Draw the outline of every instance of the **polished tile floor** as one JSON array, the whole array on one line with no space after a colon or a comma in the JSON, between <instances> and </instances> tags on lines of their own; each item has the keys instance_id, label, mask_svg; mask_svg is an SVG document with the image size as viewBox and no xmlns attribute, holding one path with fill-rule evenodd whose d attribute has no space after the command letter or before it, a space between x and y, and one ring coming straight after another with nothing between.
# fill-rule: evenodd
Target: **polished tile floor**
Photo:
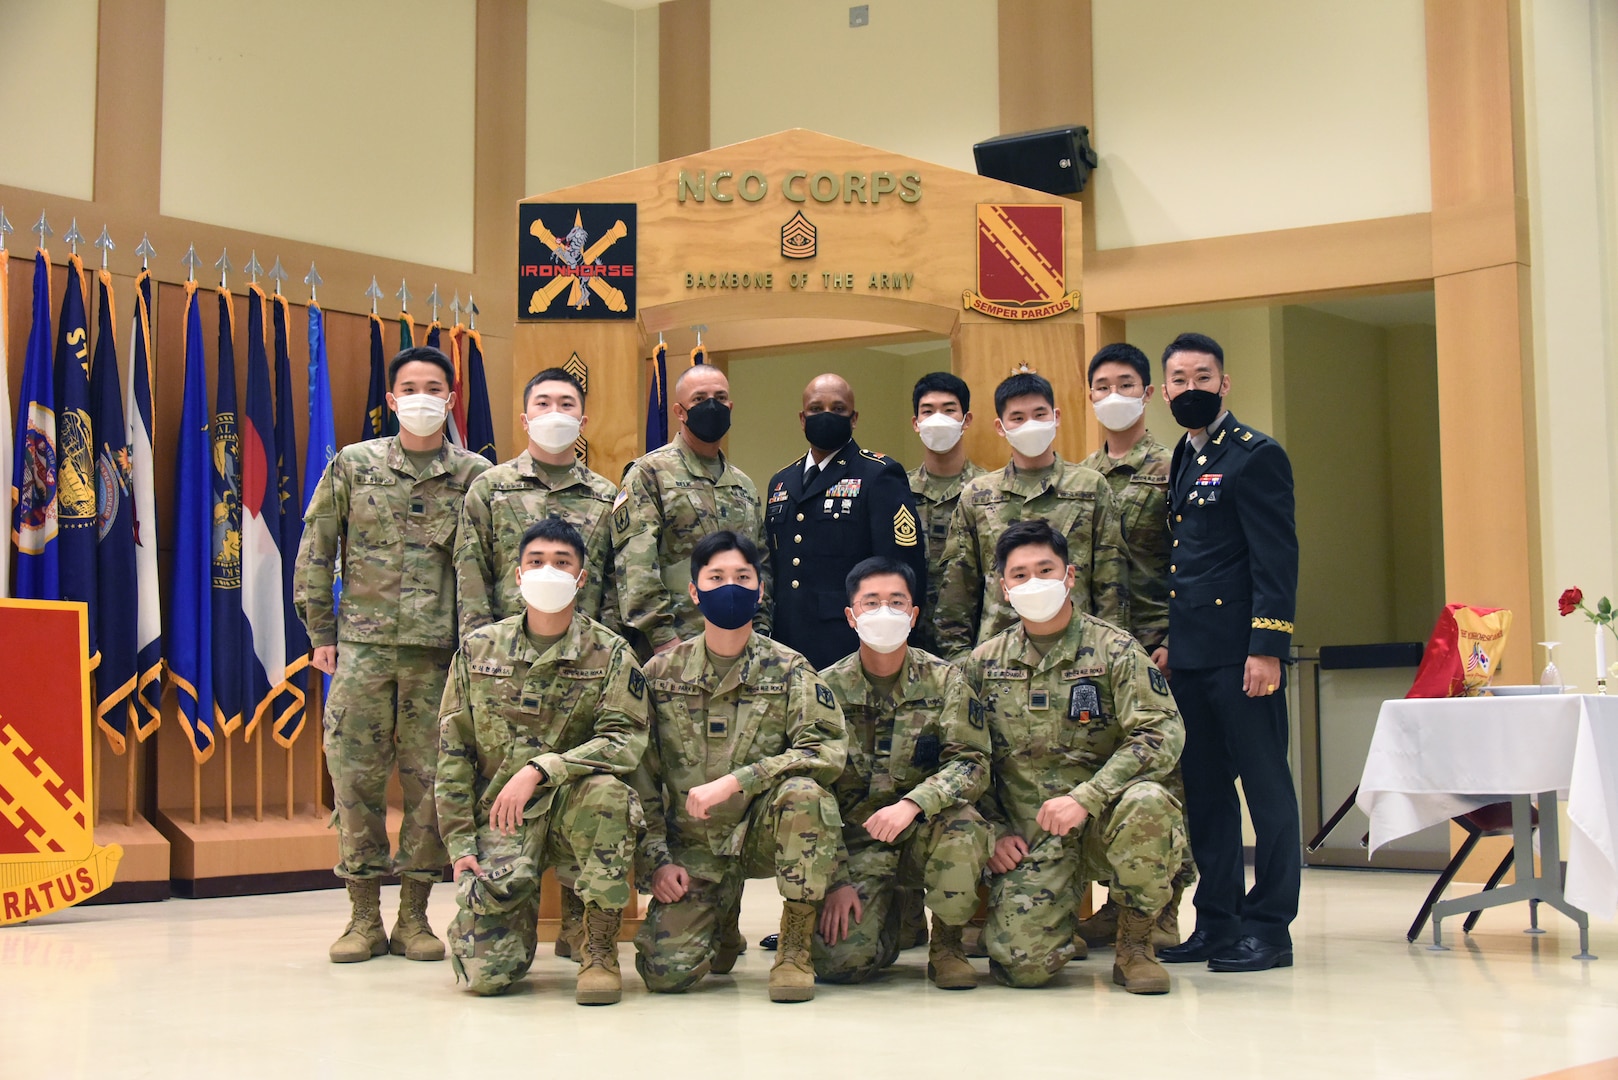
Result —
<instances>
[{"instance_id":1,"label":"polished tile floor","mask_svg":"<svg viewBox=\"0 0 1618 1080\"><path fill-rule=\"evenodd\" d=\"M632 949L625 944L626 993L620 1006L586 1009L571 1003L574 966L543 951L525 984L503 999L479 999L453 987L450 967L388 957L355 966L331 966L325 949L344 921L344 895L338 891L82 909L0 932L0 1080L81 1077L406 1077L693 1076L840 1075L850 1077L1417 1077L1522 1078L1618 1057L1618 926L1599 922L1591 934L1595 963L1575 962L1576 933L1561 916L1547 915L1545 936L1525 936L1526 908L1488 911L1475 934L1443 954L1406 944L1402 934L1431 879L1427 876L1309 870L1296 934L1297 967L1253 975L1219 975L1191 966L1176 967L1174 992L1166 997L1133 998L1110 985L1110 950L1070 966L1049 989L1018 992L988 984L970 993L939 992L925 980L925 950L908 952L882 980L862 987L822 987L813 1004L770 1005L765 992L770 955L751 946L731 978L713 978L688 996L651 999L632 972ZM773 927L780 908L770 881L749 884L742 924L751 942ZM434 890L432 921L441 929L454 907L446 884ZM398 890L386 889L383 903L391 913Z\"/></svg>"}]
</instances>

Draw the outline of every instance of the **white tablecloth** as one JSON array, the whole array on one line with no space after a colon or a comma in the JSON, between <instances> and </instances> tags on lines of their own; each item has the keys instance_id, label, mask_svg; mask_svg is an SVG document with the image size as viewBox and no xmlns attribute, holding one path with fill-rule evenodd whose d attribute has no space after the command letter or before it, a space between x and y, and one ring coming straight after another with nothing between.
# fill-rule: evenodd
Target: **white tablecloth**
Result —
<instances>
[{"instance_id":1,"label":"white tablecloth","mask_svg":"<svg viewBox=\"0 0 1618 1080\"><path fill-rule=\"evenodd\" d=\"M1563 695L1548 696L1389 700L1382 705L1361 781L1357 803L1369 818L1371 851L1388 842L1515 794L1564 793L1570 826L1565 899L1594 917L1611 919L1618 908L1618 697Z\"/></svg>"}]
</instances>

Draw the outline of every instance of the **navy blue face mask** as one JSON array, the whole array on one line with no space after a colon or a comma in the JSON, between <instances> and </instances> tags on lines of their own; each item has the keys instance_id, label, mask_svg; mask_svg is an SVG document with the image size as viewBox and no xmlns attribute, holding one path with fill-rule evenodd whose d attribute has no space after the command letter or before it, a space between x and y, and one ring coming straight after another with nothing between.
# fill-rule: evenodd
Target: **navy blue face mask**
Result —
<instances>
[{"instance_id":1,"label":"navy blue face mask","mask_svg":"<svg viewBox=\"0 0 1618 1080\"><path fill-rule=\"evenodd\" d=\"M747 625L752 621L760 605L760 593L757 588L736 584L727 584L706 590L698 589L698 606L701 613L708 621L725 630L735 630Z\"/></svg>"}]
</instances>

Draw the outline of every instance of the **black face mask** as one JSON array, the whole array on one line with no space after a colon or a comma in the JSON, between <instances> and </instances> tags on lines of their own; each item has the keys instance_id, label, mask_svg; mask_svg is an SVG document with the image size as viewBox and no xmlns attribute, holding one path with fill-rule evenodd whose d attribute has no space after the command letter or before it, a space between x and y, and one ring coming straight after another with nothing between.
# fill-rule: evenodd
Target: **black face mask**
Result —
<instances>
[{"instance_id":1,"label":"black face mask","mask_svg":"<svg viewBox=\"0 0 1618 1080\"><path fill-rule=\"evenodd\" d=\"M804 431L810 445L823 451L831 452L839 449L848 443L852 436L853 426L852 421L848 415L829 412L810 413L805 420Z\"/></svg>"},{"instance_id":2,"label":"black face mask","mask_svg":"<svg viewBox=\"0 0 1618 1080\"><path fill-rule=\"evenodd\" d=\"M1204 429L1218 417L1222 407L1222 396L1206 390L1190 389L1181 393L1169 402L1171 413L1179 425L1190 430Z\"/></svg>"},{"instance_id":3,"label":"black face mask","mask_svg":"<svg viewBox=\"0 0 1618 1080\"><path fill-rule=\"evenodd\" d=\"M731 425L731 408L716 398L707 398L689 408L686 413L685 424L694 438L705 443L715 443L725 436Z\"/></svg>"}]
</instances>

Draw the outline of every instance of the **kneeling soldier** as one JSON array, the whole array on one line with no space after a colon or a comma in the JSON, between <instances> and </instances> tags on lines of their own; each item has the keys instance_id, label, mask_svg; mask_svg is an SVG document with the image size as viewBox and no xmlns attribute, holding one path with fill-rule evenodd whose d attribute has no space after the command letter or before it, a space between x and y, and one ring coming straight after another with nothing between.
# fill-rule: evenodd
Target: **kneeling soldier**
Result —
<instances>
[{"instance_id":1,"label":"kneeling soldier","mask_svg":"<svg viewBox=\"0 0 1618 1080\"><path fill-rule=\"evenodd\" d=\"M1038 518L1009 526L996 544L995 559L1005 596L1020 621L975 648L966 672L984 707L992 740L994 780L981 806L999 834L992 858L987 945L994 977L1011 987L1040 987L1075 955L1075 901L1087 881L1109 878L1119 913L1113 981L1132 993L1167 993L1171 986L1150 942L1155 918L1169 900L1186 844L1182 807L1162 783L1180 756L1184 730L1166 680L1127 631L1075 610L1069 595L1074 579L1064 536Z\"/></svg>"},{"instance_id":2,"label":"kneeling soldier","mask_svg":"<svg viewBox=\"0 0 1618 1080\"><path fill-rule=\"evenodd\" d=\"M925 905L933 911L928 977L942 989L972 989L977 979L960 943L962 928L977 910L979 881L990 854L992 832L973 805L989 786L989 745L983 711L960 671L938 657L905 644L919 613L912 569L896 559L878 556L859 562L848 575L846 616L860 639L859 649L822 673L844 713L848 736L848 762L834 789L842 817L845 854L833 888L822 907L814 955L817 977L828 982L860 982L895 961L901 946L902 898L912 887L925 887Z\"/></svg>"},{"instance_id":3,"label":"kneeling soldier","mask_svg":"<svg viewBox=\"0 0 1618 1080\"><path fill-rule=\"evenodd\" d=\"M652 992L684 992L712 971L728 972L736 957L721 945L721 919L738 905L745 879L774 876L784 901L779 947L769 981L771 1001L807 1001L815 995L811 946L816 910L836 866L841 818L828 788L843 770L846 755L843 719L832 693L803 656L751 630L761 595L760 553L752 540L724 529L698 540L690 558L690 596L703 617L704 631L647 662L653 717L650 746L634 779L648 820L635 875L653 897L636 941L638 970Z\"/></svg>"},{"instance_id":4,"label":"kneeling soldier","mask_svg":"<svg viewBox=\"0 0 1618 1080\"><path fill-rule=\"evenodd\" d=\"M536 952L540 877L545 868L557 868L574 880L586 912L576 995L579 1004L614 1004L622 996L616 943L623 910L631 898L628 875L641 816L638 798L625 781L647 744L646 682L627 643L574 608L577 589L586 577L586 545L576 529L555 517L530 525L521 539L517 573L526 611L471 632L455 659L441 710L441 738L436 790L439 823L458 884L458 911L449 928L451 960L477 994L501 993L528 970Z\"/></svg>"}]
</instances>

